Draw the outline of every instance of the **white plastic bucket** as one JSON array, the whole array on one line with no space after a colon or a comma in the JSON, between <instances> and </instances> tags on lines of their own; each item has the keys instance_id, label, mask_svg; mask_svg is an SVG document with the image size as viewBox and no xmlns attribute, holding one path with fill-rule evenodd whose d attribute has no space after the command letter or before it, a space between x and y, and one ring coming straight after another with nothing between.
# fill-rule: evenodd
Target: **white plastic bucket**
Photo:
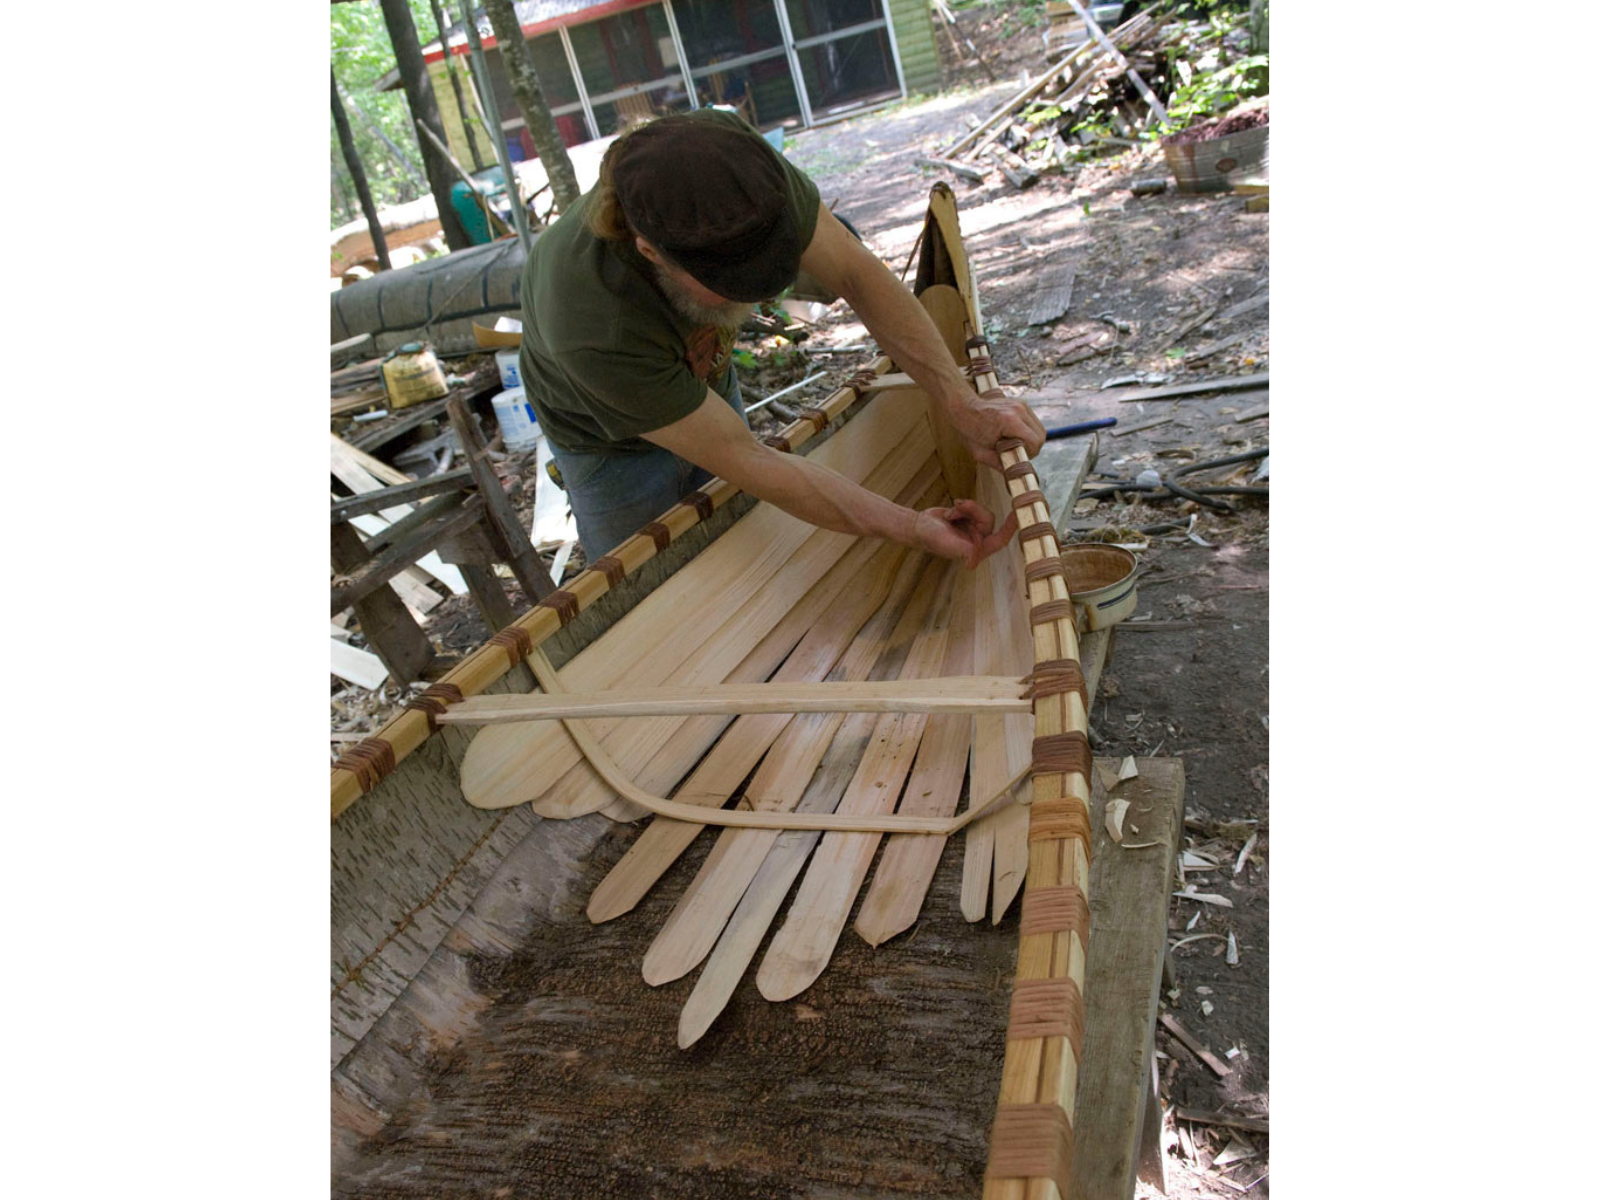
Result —
<instances>
[{"instance_id":1,"label":"white plastic bucket","mask_svg":"<svg viewBox=\"0 0 1600 1200\"><path fill-rule=\"evenodd\" d=\"M518 387L500 392L492 398L492 405L501 430L506 451L522 453L536 448L541 436L536 417L526 398L525 389Z\"/></svg>"},{"instance_id":2,"label":"white plastic bucket","mask_svg":"<svg viewBox=\"0 0 1600 1200\"><path fill-rule=\"evenodd\" d=\"M495 354L495 360L503 390L521 389L523 383L520 377L519 349L502 349Z\"/></svg>"}]
</instances>

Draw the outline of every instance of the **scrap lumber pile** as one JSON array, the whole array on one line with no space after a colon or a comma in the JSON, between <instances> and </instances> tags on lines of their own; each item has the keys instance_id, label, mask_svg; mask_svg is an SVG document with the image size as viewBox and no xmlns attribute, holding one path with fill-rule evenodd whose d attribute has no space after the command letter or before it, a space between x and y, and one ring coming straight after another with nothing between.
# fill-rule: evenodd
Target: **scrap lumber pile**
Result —
<instances>
[{"instance_id":1,"label":"scrap lumber pile","mask_svg":"<svg viewBox=\"0 0 1600 1200\"><path fill-rule=\"evenodd\" d=\"M1166 115L1151 79L1165 85L1164 66L1155 49L1163 19L1141 12L1106 34L1092 26L1093 36L995 109L992 114L929 161L967 178L985 174L992 162L1014 186L1028 187L1041 171L1058 169L1071 161L1073 147L1109 138L1075 139L1070 145L1064 135L1092 112L1104 112L1127 144L1153 117L1158 120Z\"/></svg>"},{"instance_id":2,"label":"scrap lumber pile","mask_svg":"<svg viewBox=\"0 0 1600 1200\"><path fill-rule=\"evenodd\" d=\"M970 182L983 183L997 170L1013 187L1029 188L1045 173L1069 171L1088 157L1146 143L1158 133L1172 134L1202 117L1227 108L1198 104L1197 90L1214 100L1201 82L1220 68L1256 61L1246 57L1249 34L1241 29L1219 31L1202 22L1140 12L1107 33L1094 23L1081 0L1068 0L1050 5L1062 13L1046 42L1051 57L1062 55L1037 78L1000 105L949 145L918 161L922 167L946 170ZM1178 133L1172 140L1217 135L1209 126L1204 135Z\"/></svg>"}]
</instances>

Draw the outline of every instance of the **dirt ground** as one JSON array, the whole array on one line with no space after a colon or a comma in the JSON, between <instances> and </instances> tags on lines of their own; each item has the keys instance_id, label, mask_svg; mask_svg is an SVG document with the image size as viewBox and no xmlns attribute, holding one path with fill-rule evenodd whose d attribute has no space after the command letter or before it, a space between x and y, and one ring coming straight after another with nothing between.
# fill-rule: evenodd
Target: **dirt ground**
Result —
<instances>
[{"instance_id":1,"label":"dirt ground","mask_svg":"<svg viewBox=\"0 0 1600 1200\"><path fill-rule=\"evenodd\" d=\"M543 1194L537 1181L563 1177L589 1195L742 1196L760 1178L765 1196L861 1196L849 1165L858 1095L873 1081L825 1064L831 1041L873 1037L873 995L859 994L867 977L881 993L885 968L857 939L844 938L834 964L804 998L806 1011L825 1014L808 1061L740 1077L735 1059L792 1044L793 1009L736 996L724 1034L681 1056L670 1043L683 988L645 989L631 968L706 849L698 846L629 918L566 938L485 966L481 990L494 1001L479 1035L433 1072L430 1088L374 1141L368 1169L342 1181L339 1195L470 1195L473 1165L495 1161L515 1186L495 1195ZM944 176L955 189L999 379L1036 405L1047 426L1116 416L1122 427L1171 416L1167 423L1117 436L1100 431L1098 468L1085 489L1266 447L1270 419L1234 420L1267 406L1261 390L1154 403L1122 403L1105 381L1133 376L1171 384L1268 370L1268 307L1229 311L1267 293L1269 216L1245 213L1239 196L1131 196L1131 181L1164 175L1159 153L1134 149L1018 192L997 176L977 186L913 165L1016 89L1015 61L1041 66L1042 51L990 8L961 12L961 30L990 51L1004 81L989 85L974 64L955 72L965 87L790 138L789 155L897 273L911 254L932 182ZM1268 1119L1268 517L1264 500L1232 497L1233 513L1124 495L1081 500L1070 517L1074 536L1143 546L1139 609L1121 631L1090 721L1098 755L1178 755L1187 768L1186 850L1220 865L1187 871L1186 883L1233 906L1175 899L1169 912L1174 978L1164 985L1163 1008L1229 1065L1220 1078L1160 1028L1161 1094L1168 1109ZM631 1133L662 1159L660 1175L626 1179L589 1160L553 1161L541 1122L608 1119L603 1089L575 1085L597 1075L660 1089L661 1110ZM1269 1195L1267 1135L1168 1117L1168 1196ZM959 921L947 861L930 895L918 939L950 956L945 985L997 1045L969 1049L996 1062L1006 1013L993 942ZM783 399L797 406L823 395L868 358L869 334L839 305L781 363L743 374L747 403L823 367L828 377ZM917 1127L916 1078L904 1077L909 1126L883 1142L882 1167L900 1181L893 1194L976 1195L979 1179L938 1177L929 1160L938 1139ZM788 1125L773 1131L772 1174L751 1162L724 1181L713 1171L718 1145L760 1138L750 1124L777 1110ZM428 632L448 648L469 648L488 634L465 596L436 609ZM525 1097L567 1091L573 1113L533 1112L515 1129L503 1120ZM811 1186L782 1177L793 1139L812 1139ZM708 1061L733 1085L684 1111ZM981 1128L992 1111L994 1085L974 1078L963 1088ZM1030 309L1072 275L1066 312L1030 322ZM619 827L587 870L599 879L634 836ZM1248 483L1259 462L1204 473L1198 483ZM591 1026L579 1041L552 1037L550 1022ZM1229 342L1197 363L1184 358L1225 339ZM562 1011L529 1015L558 993ZM629 1004L606 990L621 973ZM951 1087L930 1062L927 1086ZM1235 1163L1212 1165L1234 1138ZM768 364L776 343L755 347Z\"/></svg>"}]
</instances>

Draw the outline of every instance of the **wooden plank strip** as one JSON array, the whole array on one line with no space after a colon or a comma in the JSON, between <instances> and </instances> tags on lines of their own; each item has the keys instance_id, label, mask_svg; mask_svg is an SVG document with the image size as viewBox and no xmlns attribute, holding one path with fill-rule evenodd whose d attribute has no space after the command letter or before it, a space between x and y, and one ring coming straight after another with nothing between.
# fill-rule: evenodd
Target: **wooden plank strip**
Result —
<instances>
[{"instance_id":1,"label":"wooden plank strip","mask_svg":"<svg viewBox=\"0 0 1600 1200\"><path fill-rule=\"evenodd\" d=\"M653 985L679 978L705 957L778 835L767 831L727 830L722 835L648 950L643 966L644 978ZM920 554L899 569L875 580L875 593L886 598L828 674L834 680L866 679L880 661L890 659L907 646L926 613L938 567ZM841 713L797 719L788 724L747 789L747 797L754 810L779 812L793 810L844 719Z\"/></svg>"},{"instance_id":2,"label":"wooden plank strip","mask_svg":"<svg viewBox=\"0 0 1600 1200\"><path fill-rule=\"evenodd\" d=\"M837 645L818 650L817 641L830 637L841 617L834 611L844 590L858 580L875 547L863 542L848 552L767 635L728 678L732 682L766 680L776 671L802 672L817 654L837 655ZM759 760L766 743L740 735L726 745L715 744L732 722L730 717L709 715L686 719L641 771L637 781L642 788L659 793L671 792L692 768L696 770L695 787L718 786L724 802ZM615 820L632 822L649 815L647 810L619 797L600 810ZM687 785L677 798L686 802L691 792ZM856 592L857 601L866 603L866 597ZM598 780L606 795L611 790Z\"/></svg>"},{"instance_id":3,"label":"wooden plank strip","mask_svg":"<svg viewBox=\"0 0 1600 1200\"><path fill-rule=\"evenodd\" d=\"M1032 712L1018 677L965 675L932 677L925 680L842 683L753 683L650 688L619 688L592 694L570 693L560 697L536 695L470 698L438 716L438 723L474 725L575 717L711 714L720 715L838 712L911 712L927 714L1000 713Z\"/></svg>"},{"instance_id":4,"label":"wooden plank strip","mask_svg":"<svg viewBox=\"0 0 1600 1200\"><path fill-rule=\"evenodd\" d=\"M1196 1038L1169 1013L1161 1012L1158 1018L1161 1025L1217 1075L1221 1077L1231 1073L1231 1067Z\"/></svg>"},{"instance_id":5,"label":"wooden plank strip","mask_svg":"<svg viewBox=\"0 0 1600 1200\"><path fill-rule=\"evenodd\" d=\"M383 489L387 486L413 482L410 477L356 449L330 432L330 472L354 492L362 494ZM433 550L418 558L415 566L445 584L454 595L465 594L467 590L464 578L456 567L444 563ZM402 504L382 511L380 515L386 525L401 520L412 511L409 505ZM368 515L354 524L370 533L377 518Z\"/></svg>"},{"instance_id":6,"label":"wooden plank strip","mask_svg":"<svg viewBox=\"0 0 1600 1200\"><path fill-rule=\"evenodd\" d=\"M1078 1082L1083 1095L1095 1097L1077 1113L1072 1178L1074 1200L1124 1200L1132 1193L1139 1153L1167 933L1168 892L1182 835L1184 768L1180 758L1140 758L1137 776L1117 783L1117 760L1097 758L1091 810L1094 849L1090 909L1092 936L1085 965L1084 1018L1087 1031ZM1128 820L1140 830L1129 842L1160 844L1128 851L1112 841L1105 828L1104 811L1110 795L1130 801Z\"/></svg>"},{"instance_id":7,"label":"wooden plank strip","mask_svg":"<svg viewBox=\"0 0 1600 1200\"><path fill-rule=\"evenodd\" d=\"M997 628L996 657L992 664L1000 673L1021 676L1032 668L1030 625L1023 607L1026 597L1019 544L1015 541L990 557L993 564L988 612ZM994 816L994 856L991 913L993 923L998 923L1024 884L1028 860L1028 813L1025 806L1010 806ZM998 781L1025 772L1030 762L1034 724L1031 704L1026 714L1001 717L1002 738L999 748ZM985 472L980 494L993 512L1002 513L1012 505L1002 477L997 472ZM1048 507L1028 507L1017 513L1022 524L1027 526L1038 516L1049 519ZM975 798L989 795L988 785L979 782L974 789ZM1068 486L1075 490L1082 475L1072 478Z\"/></svg>"},{"instance_id":8,"label":"wooden plank strip","mask_svg":"<svg viewBox=\"0 0 1600 1200\"><path fill-rule=\"evenodd\" d=\"M357 448L330 432L330 453L335 475L343 480L340 472L353 466L365 472L384 485L398 485L412 482L412 478L390 465Z\"/></svg>"},{"instance_id":9,"label":"wooden plank strip","mask_svg":"<svg viewBox=\"0 0 1600 1200\"><path fill-rule=\"evenodd\" d=\"M690 685L721 682L739 661L738 656L759 631L786 619L811 582L822 575L858 540L843 534L816 529L789 561L737 611L724 619L714 636L669 676L670 683ZM590 729L605 730L600 737L623 771L632 775L669 740L686 718L669 716L634 719L601 718L585 722ZM601 782L589 763L578 763L535 799L535 811L551 818L578 815L609 803L615 794ZM927 487L921 472L901 489L904 461L922 452L924 445L913 443L889 453L883 469L867 478L869 489L894 495L919 494Z\"/></svg>"},{"instance_id":10,"label":"wooden plank strip","mask_svg":"<svg viewBox=\"0 0 1600 1200\"><path fill-rule=\"evenodd\" d=\"M534 548L487 457L487 448L464 400L452 396L447 402L448 415L485 505L489 522L503 543L507 563L529 602L543 599L556 590L556 585Z\"/></svg>"},{"instance_id":11,"label":"wooden plank strip","mask_svg":"<svg viewBox=\"0 0 1600 1200\"><path fill-rule=\"evenodd\" d=\"M777 838L744 892L680 1016L679 1045L686 1047L702 1036L724 1007L754 957L773 920L821 836L818 832L783 832ZM845 718L828 746L817 772L794 809L796 813L834 812L880 720L871 714L854 714ZM893 678L899 675L926 610L894 612L892 631L871 667L873 677ZM919 573L908 568L902 570L902 580L915 581Z\"/></svg>"},{"instance_id":12,"label":"wooden plank strip","mask_svg":"<svg viewBox=\"0 0 1600 1200\"><path fill-rule=\"evenodd\" d=\"M786 1000L807 989L827 965L881 839L880 833L827 833L819 843L782 927L776 932L757 973L757 985L763 996L772 1001ZM871 814L893 812L919 746L927 718L920 714L899 713L880 716L871 743L836 810L841 814ZM942 663L947 645L955 571L963 568L952 563L936 576L937 593L927 622L917 634L900 677L915 678L931 674Z\"/></svg>"},{"instance_id":13,"label":"wooden plank strip","mask_svg":"<svg viewBox=\"0 0 1600 1200\"><path fill-rule=\"evenodd\" d=\"M946 839L895 834L889 838L853 927L868 944L876 946L912 927L917 918L946 845ZM956 812L965 776L973 729L972 717L940 716L930 718L898 812L943 816ZM962 673L971 669L974 630L976 573L963 571L957 576L953 611L944 667L946 673Z\"/></svg>"},{"instance_id":14,"label":"wooden plank strip","mask_svg":"<svg viewBox=\"0 0 1600 1200\"><path fill-rule=\"evenodd\" d=\"M452 495L436 498L446 503L447 511L409 531L364 564L347 579L330 588L331 612L335 614L363 599L416 561L424 551L450 535L476 524L482 517L483 510L481 498L475 495L455 506ZM426 515L425 510L419 509L413 516Z\"/></svg>"},{"instance_id":15,"label":"wooden plank strip","mask_svg":"<svg viewBox=\"0 0 1600 1200\"><path fill-rule=\"evenodd\" d=\"M902 559L906 549L889 544L859 541L785 617L730 677L730 681L767 679L778 668L781 678L821 678L849 641L849 633L839 633L839 616L828 611L845 588L850 587L868 614L883 596L866 585L878 569L872 563ZM638 778L639 786L658 793L669 791L694 767L697 776L677 794L680 801L720 806L755 765L788 718L754 716L741 719L738 736L712 747L729 723L726 717L699 717L686 720L649 762ZM930 460L910 487L896 499L921 508L944 498L936 464ZM618 821L635 821L647 812L620 797L600 810ZM662 871L704 826L699 824L658 863ZM657 877L650 875L625 905L630 908ZM640 839L646 846L655 844L650 829Z\"/></svg>"},{"instance_id":16,"label":"wooden plank strip","mask_svg":"<svg viewBox=\"0 0 1600 1200\"><path fill-rule=\"evenodd\" d=\"M724 620L722 627L730 636L708 639L668 677L675 683L697 683L722 681L739 660L734 659L764 628L788 621L801 596L835 565L839 542L814 536L765 584ZM636 719L596 718L584 720L583 727L597 738L624 771L634 773L670 742L686 721L704 719L667 716ZM542 791L533 797L535 811L548 818L567 819L604 806L614 798L614 790L606 786L589 762L580 760L551 780L558 767L540 765ZM808 619L794 635L795 641L804 633Z\"/></svg>"},{"instance_id":17,"label":"wooden plank strip","mask_svg":"<svg viewBox=\"0 0 1600 1200\"><path fill-rule=\"evenodd\" d=\"M706 826L684 822L655 820L645 829L591 896L587 910L590 921L598 924L629 911ZM767 716L740 717L676 795L682 802L720 808L790 724L790 718ZM850 614L827 612L779 671L779 678L813 678L828 675L841 654L847 654L859 638L852 611L845 608ZM883 603L898 611L909 594L909 585L897 593L886 586L884 576L893 574L907 553L901 547L883 547L865 573L870 582L858 594L869 615Z\"/></svg>"},{"instance_id":18,"label":"wooden plank strip","mask_svg":"<svg viewBox=\"0 0 1600 1200\"><path fill-rule=\"evenodd\" d=\"M694 653L714 637L737 663L765 631L753 625L736 629L722 621L686 620L686 614L713 612L730 616L762 590L808 539L835 550L835 562L852 538L822 531L763 502L739 520L698 557L696 572L676 574L612 627L602 645L589 646L563 668L563 682L572 690L595 691L627 681L654 686L672 677ZM474 737L462 765L463 795L477 807L501 807L524 802L549 790L550 782L577 764L581 756L564 728L546 723L486 727ZM840 435L818 447L816 460L856 481L877 477L890 482L880 489L892 495L905 485L932 451L932 437L915 406L875 401ZM774 603L761 608L772 624L832 563L813 560L816 576L788 597L772 593ZM617 723L597 722L595 731L604 740ZM642 737L646 731L635 729L629 738Z\"/></svg>"},{"instance_id":19,"label":"wooden plank strip","mask_svg":"<svg viewBox=\"0 0 1600 1200\"><path fill-rule=\"evenodd\" d=\"M1185 384L1135 390L1117 397L1118 403L1125 403L1165 399L1171 399L1257 388L1269 386L1269 371L1241 376L1225 377Z\"/></svg>"},{"instance_id":20,"label":"wooden plank strip","mask_svg":"<svg viewBox=\"0 0 1600 1200\"><path fill-rule=\"evenodd\" d=\"M822 835L815 831L788 831L780 834L740 899L680 1015L677 1045L685 1049L702 1037L723 1009L749 966L788 893ZM845 719L795 811L833 811L871 737L876 718L868 714L855 714Z\"/></svg>"},{"instance_id":21,"label":"wooden plank strip","mask_svg":"<svg viewBox=\"0 0 1600 1200\"><path fill-rule=\"evenodd\" d=\"M461 489L471 483L472 475L468 468L460 468L374 493L366 493L334 500L331 504L330 518L332 522L344 521L355 515L370 513L402 504L409 504L439 493Z\"/></svg>"},{"instance_id":22,"label":"wooden plank strip","mask_svg":"<svg viewBox=\"0 0 1600 1200\"><path fill-rule=\"evenodd\" d=\"M1111 431L1112 437L1124 437L1136 432L1141 432L1148 429L1157 427L1173 421L1175 414L1169 414L1120 428Z\"/></svg>"},{"instance_id":23,"label":"wooden plank strip","mask_svg":"<svg viewBox=\"0 0 1600 1200\"><path fill-rule=\"evenodd\" d=\"M349 645L336 638L331 638L331 672L341 678L370 690L380 687L389 676L389 670L376 655Z\"/></svg>"}]
</instances>

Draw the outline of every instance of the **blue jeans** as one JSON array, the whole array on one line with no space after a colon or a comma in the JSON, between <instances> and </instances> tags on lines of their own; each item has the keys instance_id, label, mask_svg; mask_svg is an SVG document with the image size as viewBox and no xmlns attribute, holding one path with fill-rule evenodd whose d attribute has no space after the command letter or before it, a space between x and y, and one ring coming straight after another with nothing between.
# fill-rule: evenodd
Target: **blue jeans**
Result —
<instances>
[{"instance_id":1,"label":"blue jeans","mask_svg":"<svg viewBox=\"0 0 1600 1200\"><path fill-rule=\"evenodd\" d=\"M654 445L644 453L566 452L552 446L552 453L566 491L587 561L611 551L680 500L686 494L710 481L711 474L665 449ZM736 372L731 368L718 391L747 425Z\"/></svg>"}]
</instances>

